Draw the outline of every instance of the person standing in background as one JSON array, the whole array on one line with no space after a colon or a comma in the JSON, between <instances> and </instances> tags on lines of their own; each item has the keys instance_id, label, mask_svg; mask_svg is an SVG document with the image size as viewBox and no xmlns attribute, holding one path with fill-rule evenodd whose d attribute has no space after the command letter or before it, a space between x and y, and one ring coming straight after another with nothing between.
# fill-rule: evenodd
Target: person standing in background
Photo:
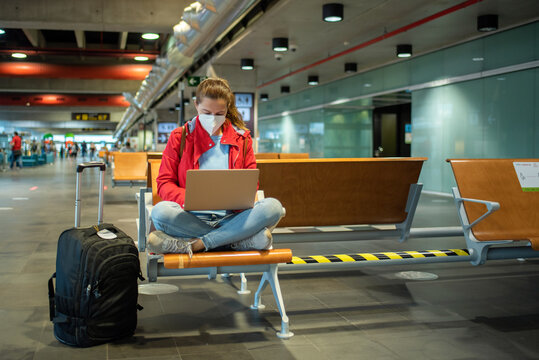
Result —
<instances>
[{"instance_id":1,"label":"person standing in background","mask_svg":"<svg viewBox=\"0 0 539 360\"><path fill-rule=\"evenodd\" d=\"M38 153L38 145L36 139L34 139L32 140L31 149L31 154L33 155Z\"/></svg>"},{"instance_id":2,"label":"person standing in background","mask_svg":"<svg viewBox=\"0 0 539 360\"><path fill-rule=\"evenodd\" d=\"M135 151L131 146L129 141L128 140L125 144L125 146L120 149L120 152L135 152Z\"/></svg>"},{"instance_id":3,"label":"person standing in background","mask_svg":"<svg viewBox=\"0 0 539 360\"><path fill-rule=\"evenodd\" d=\"M15 163L21 168L22 168L22 158L21 143L21 139L18 135L18 132L15 131L12 139L10 143L12 147L12 153L11 158L10 169L13 169L13 167Z\"/></svg>"},{"instance_id":4,"label":"person standing in background","mask_svg":"<svg viewBox=\"0 0 539 360\"><path fill-rule=\"evenodd\" d=\"M86 141L83 141L81 145L81 155L83 159L86 157L87 151L87 145Z\"/></svg>"},{"instance_id":5,"label":"person standing in background","mask_svg":"<svg viewBox=\"0 0 539 360\"><path fill-rule=\"evenodd\" d=\"M91 143L90 146L90 160L93 161L94 159L95 154L96 150L96 147L94 143Z\"/></svg>"}]
</instances>

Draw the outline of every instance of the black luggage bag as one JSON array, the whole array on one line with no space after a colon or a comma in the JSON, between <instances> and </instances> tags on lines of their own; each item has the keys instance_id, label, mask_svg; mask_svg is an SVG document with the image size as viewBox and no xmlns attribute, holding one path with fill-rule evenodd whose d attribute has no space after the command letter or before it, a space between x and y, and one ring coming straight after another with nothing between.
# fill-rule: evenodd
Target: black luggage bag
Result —
<instances>
[{"instance_id":1,"label":"black luggage bag","mask_svg":"<svg viewBox=\"0 0 539 360\"><path fill-rule=\"evenodd\" d=\"M64 231L60 236L57 249L56 271L49 280L49 294L50 318L54 325L54 335L61 342L72 346L87 347L133 335L137 324L137 310L142 308L137 304L138 292L137 279L144 280L141 273L137 248L132 239L114 225L102 223L103 215L103 192L105 164L100 162L90 162L77 165L77 174L75 227ZM87 167L100 167L99 207L98 224L90 227L80 227L80 175ZM56 293L52 281L56 276Z\"/></svg>"}]
</instances>

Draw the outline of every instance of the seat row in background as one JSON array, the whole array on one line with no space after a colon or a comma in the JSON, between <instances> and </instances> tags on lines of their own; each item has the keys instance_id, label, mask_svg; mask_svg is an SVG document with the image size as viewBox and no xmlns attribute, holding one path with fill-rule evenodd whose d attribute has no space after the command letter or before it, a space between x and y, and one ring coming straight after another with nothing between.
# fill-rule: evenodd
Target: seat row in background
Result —
<instances>
[{"instance_id":1,"label":"seat row in background","mask_svg":"<svg viewBox=\"0 0 539 360\"><path fill-rule=\"evenodd\" d=\"M160 159L163 154L159 152L100 152L99 156L104 159L107 157L106 162L111 161L112 167L112 186L140 186L147 183L148 167L147 159ZM309 158L309 153L259 153L254 156L258 159L304 159Z\"/></svg>"},{"instance_id":2,"label":"seat row in background","mask_svg":"<svg viewBox=\"0 0 539 360\"><path fill-rule=\"evenodd\" d=\"M28 156L22 156L22 161L23 167L29 167L47 164L53 163L55 159L54 153L47 153L45 154L41 154L39 155L35 154Z\"/></svg>"}]
</instances>

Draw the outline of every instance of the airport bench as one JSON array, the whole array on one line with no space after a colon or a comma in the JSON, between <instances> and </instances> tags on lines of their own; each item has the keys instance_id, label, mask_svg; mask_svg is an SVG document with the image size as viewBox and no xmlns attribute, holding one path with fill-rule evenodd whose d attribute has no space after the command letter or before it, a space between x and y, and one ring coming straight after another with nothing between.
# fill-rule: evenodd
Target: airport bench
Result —
<instances>
[{"instance_id":1,"label":"airport bench","mask_svg":"<svg viewBox=\"0 0 539 360\"><path fill-rule=\"evenodd\" d=\"M539 257L539 159L448 159L453 171L457 185L452 189L455 202L467 245L473 257L472 263L476 265L483 264L487 259L510 258ZM500 247L496 245L516 243L523 240L527 246Z\"/></svg>"},{"instance_id":2,"label":"airport bench","mask_svg":"<svg viewBox=\"0 0 539 360\"><path fill-rule=\"evenodd\" d=\"M147 154L144 152L111 152L110 154L113 159L113 163L112 186L123 186L144 185L147 181L146 170L147 172Z\"/></svg>"},{"instance_id":3,"label":"airport bench","mask_svg":"<svg viewBox=\"0 0 539 360\"><path fill-rule=\"evenodd\" d=\"M261 303L261 294L269 283L272 290L281 318L281 329L277 334L278 338L287 339L292 337L293 333L289 331L289 320L286 314L277 272L279 263L286 263L292 261L292 253L290 249L275 249L266 251L236 251L195 253L191 258L186 254L147 254L147 274L150 282L155 282L159 276L179 276L206 275L213 280L218 274L227 275L231 273L241 273L241 289L238 293L250 293L246 288L247 282L244 273L263 273L258 289L255 294L252 309L261 309L265 307ZM154 205L162 200L157 193L156 179L158 175L161 159L148 159L148 178L151 188L141 188L139 195L138 247L140 251L146 251L146 240L149 232L151 211Z\"/></svg>"}]
</instances>

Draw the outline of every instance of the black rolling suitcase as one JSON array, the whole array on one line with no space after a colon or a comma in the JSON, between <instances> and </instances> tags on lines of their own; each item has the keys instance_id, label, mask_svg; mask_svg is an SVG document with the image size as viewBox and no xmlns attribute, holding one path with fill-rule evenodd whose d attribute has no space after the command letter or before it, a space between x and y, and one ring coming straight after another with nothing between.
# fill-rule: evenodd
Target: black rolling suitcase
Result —
<instances>
[{"instance_id":1,"label":"black rolling suitcase","mask_svg":"<svg viewBox=\"0 0 539 360\"><path fill-rule=\"evenodd\" d=\"M141 307L137 304L138 292L137 279L144 280L141 273L137 249L132 239L114 225L102 223L103 215L103 192L105 164L100 162L90 162L78 165L77 171L75 227L64 231L60 236L57 249L56 271L48 282L49 290L50 320L54 323L54 335L61 342L73 346L86 347L133 335L136 328L137 320L137 310ZM87 167L100 167L99 207L98 224L90 227L80 227L80 175ZM56 276L56 293L52 281Z\"/></svg>"}]
</instances>

